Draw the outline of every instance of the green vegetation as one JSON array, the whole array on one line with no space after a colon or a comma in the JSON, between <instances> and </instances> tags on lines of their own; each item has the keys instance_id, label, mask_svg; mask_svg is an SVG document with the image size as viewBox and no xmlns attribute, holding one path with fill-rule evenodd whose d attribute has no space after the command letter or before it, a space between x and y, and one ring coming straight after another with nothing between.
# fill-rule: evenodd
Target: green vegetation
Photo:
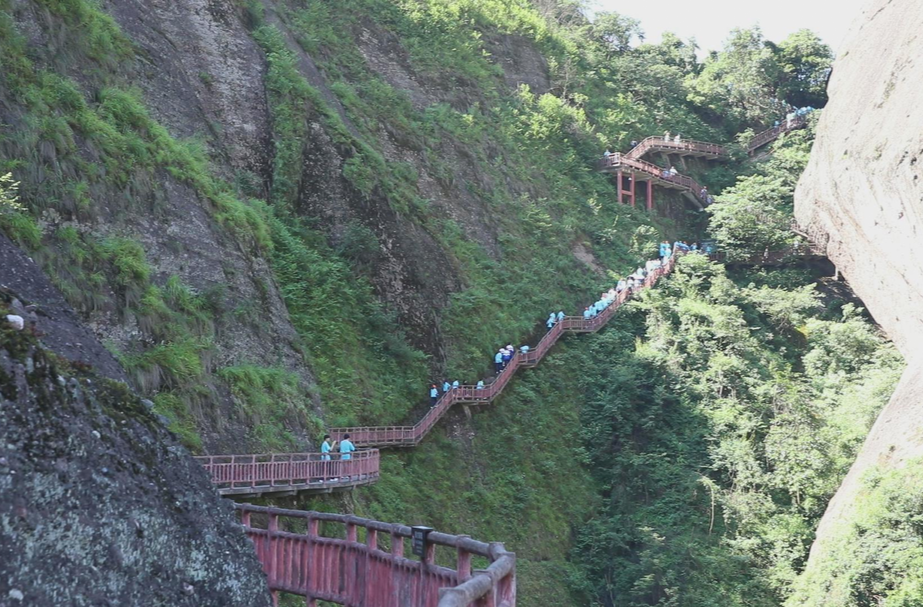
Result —
<instances>
[{"instance_id":1,"label":"green vegetation","mask_svg":"<svg viewBox=\"0 0 923 607\"><path fill-rule=\"evenodd\" d=\"M885 472L875 469L866 474L861 491L856 498L854 511L846 520L836 523L836 528L828 535L830 542L823 545L812 567L799 579L796 592L785 605L813 607L832 605L872 605L914 607L923 604L923 541L920 524L923 513L923 461L908 461L903 467Z\"/></svg>"},{"instance_id":2,"label":"green vegetation","mask_svg":"<svg viewBox=\"0 0 923 607\"><path fill-rule=\"evenodd\" d=\"M28 247L39 246L41 239L41 232L34 220L24 212L25 208L18 198L17 191L20 184L14 181L10 172L6 174L0 174L0 228L14 241Z\"/></svg>"},{"instance_id":3,"label":"green vegetation","mask_svg":"<svg viewBox=\"0 0 923 607\"><path fill-rule=\"evenodd\" d=\"M320 425L313 413L309 397L303 391L298 376L282 369L266 368L254 365L239 365L220 369L217 374L228 383L259 440L269 450L278 452L295 449L297 441L290 428L301 429L306 428L315 433L320 432Z\"/></svg>"},{"instance_id":4,"label":"green vegetation","mask_svg":"<svg viewBox=\"0 0 923 607\"><path fill-rule=\"evenodd\" d=\"M766 251L779 251L792 246L797 240L789 229L794 207L794 192L797 181L807 163L813 138L817 117L812 116L808 128L789 133L774 144L772 155L765 161L752 165L738 176L736 182L716 197L716 202L707 209L711 216L709 230L731 262L749 259Z\"/></svg>"},{"instance_id":5,"label":"green vegetation","mask_svg":"<svg viewBox=\"0 0 923 607\"><path fill-rule=\"evenodd\" d=\"M778 45L764 38L759 27L734 30L726 43L724 52L715 54L706 59L700 74L692 81L693 99L732 120L742 131L744 127L764 125L785 116L787 107L822 107L826 101L826 82L833 56L831 49L809 30L802 30L792 34Z\"/></svg>"},{"instance_id":6,"label":"green vegetation","mask_svg":"<svg viewBox=\"0 0 923 607\"><path fill-rule=\"evenodd\" d=\"M793 580L804 564L815 527L882 405L886 402L903 368L899 356L849 304L839 314L825 312L809 275L791 275L785 289L757 283L753 275L736 282L720 267L699 256L683 259L673 277L634 306L645 313L646 327L638 331L638 316L619 318L617 327L605 332L587 352L587 404L584 409L582 445L588 445L590 467L604 491L605 505L580 535L574 557L588 568L594 594L605 602L627 601L630 605L778 605L790 593ZM592 365L589 360L614 360L618 362Z\"/></svg>"},{"instance_id":7,"label":"green vegetation","mask_svg":"<svg viewBox=\"0 0 923 607\"><path fill-rule=\"evenodd\" d=\"M203 447L196 427L215 419L215 412L206 410L216 395L210 360L214 350L215 328L225 314L219 284L194 290L176 276L162 277L152 267L126 216L144 211L157 218L165 202L158 183L168 176L192 189L217 223L246 250L256 253L269 251L272 243L263 209L213 174L202 140L176 140L147 110L138 91L125 85L118 71L120 63L133 61L134 47L96 3L83 0L40 1L61 24L61 42L69 51L60 57L59 73L32 63L24 37L17 31L8 2L0 2L0 86L8 102L20 104L23 116L0 141L3 145L0 169L22 177L22 200L29 213L6 209L0 216L0 227L44 264L54 282L78 311L88 315L111 309L125 325L136 324L142 334L117 346L117 353L138 388L153 399L158 410L173 421L173 428L191 449ZM125 206L105 209L94 199L107 196ZM34 218L41 215L54 226L43 234ZM283 428L261 429L260 436L276 436Z\"/></svg>"}]
</instances>

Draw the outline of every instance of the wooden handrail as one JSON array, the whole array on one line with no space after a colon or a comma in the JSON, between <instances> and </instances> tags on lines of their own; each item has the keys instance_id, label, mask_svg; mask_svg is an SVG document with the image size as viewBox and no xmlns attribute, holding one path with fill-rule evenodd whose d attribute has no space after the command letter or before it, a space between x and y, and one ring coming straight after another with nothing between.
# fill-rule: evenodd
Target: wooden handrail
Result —
<instances>
[{"instance_id":1,"label":"wooden handrail","mask_svg":"<svg viewBox=\"0 0 923 607\"><path fill-rule=\"evenodd\" d=\"M412 527L381 522L349 515L283 509L245 504L236 504L244 530L253 542L267 578L275 603L280 592L308 597L309 601L319 600L366 607L394 607L407 604L405 590L410 588L414 606L463 607L490 597L490 605L514 607L516 603L516 555L506 550L503 544L481 542L468 537L431 531L427 534L423 555L419 561L404 557L404 542L414 534ZM458 559L454 568L440 566L435 563L435 546L454 548ZM490 563L485 570L471 571L471 556L485 557ZM342 526L335 535L321 533L320 522ZM391 547L384 551L378 544L379 534L387 534ZM296 532L284 529L289 520L295 521ZM263 526L256 526L255 516L263 518ZM359 530L363 530L364 541L360 541Z\"/></svg>"}]
</instances>

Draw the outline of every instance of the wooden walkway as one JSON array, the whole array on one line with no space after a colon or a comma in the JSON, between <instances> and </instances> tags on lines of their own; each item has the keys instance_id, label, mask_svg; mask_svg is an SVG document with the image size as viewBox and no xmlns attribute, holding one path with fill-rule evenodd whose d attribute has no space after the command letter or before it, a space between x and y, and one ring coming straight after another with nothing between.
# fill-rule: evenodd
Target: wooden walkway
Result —
<instances>
[{"instance_id":1,"label":"wooden walkway","mask_svg":"<svg viewBox=\"0 0 923 607\"><path fill-rule=\"evenodd\" d=\"M462 403L480 406L488 405L498 398L519 369L535 367L565 333L592 333L602 328L631 295L626 290L607 308L593 318L585 319L581 316L567 316L544 335L537 345L526 353L517 350L506 368L482 388L472 385L464 385L443 394L439 399L415 425L361 426L329 429L329 434L339 441L348 433L352 442L363 449L352 453L350 459L341 459L339 454L324 455L317 453L222 455L197 456L221 494L229 497L278 496L302 493L312 494L339 491L377 482L380 471L380 452L372 447L412 447L418 444L454 405ZM665 266L652 272L638 289L651 288L663 275L670 274L676 260L672 257Z\"/></svg>"},{"instance_id":2,"label":"wooden walkway","mask_svg":"<svg viewBox=\"0 0 923 607\"><path fill-rule=\"evenodd\" d=\"M267 578L274 605L278 604L280 592L306 598L308 607L316 607L319 600L355 607L516 607L516 558L502 544L480 542L465 536L456 536L429 530L423 542L414 539L414 528L370 520L348 515L280 509L238 504L237 508L245 531L252 541ZM437 546L454 552L455 567L437 565L436 552ZM419 560L405 556L405 542L417 543ZM488 563L485 569L473 569L473 556Z\"/></svg>"},{"instance_id":3,"label":"wooden walkway","mask_svg":"<svg viewBox=\"0 0 923 607\"><path fill-rule=\"evenodd\" d=\"M642 159L646 155L656 152L666 155L676 155L681 158L690 157L697 157L709 160L720 160L727 157L727 149L717 144L690 140L677 140L664 137L648 137L639 143L626 153L617 153L606 156L599 162L599 170L614 175L620 202L626 201L632 206L636 206L637 182L645 183L646 193L646 205L649 212L654 209L654 186L678 190L700 211L710 203L710 197L704 187L693 178L677 173L672 173L667 169Z\"/></svg>"},{"instance_id":4,"label":"wooden walkway","mask_svg":"<svg viewBox=\"0 0 923 607\"><path fill-rule=\"evenodd\" d=\"M342 459L339 453L324 455L317 453L265 454L259 455L216 455L196 457L210 475L220 494L227 497L283 496L301 493L328 493L374 483L379 479L380 455L377 449L353 452L348 459Z\"/></svg>"},{"instance_id":5,"label":"wooden walkway","mask_svg":"<svg viewBox=\"0 0 923 607\"><path fill-rule=\"evenodd\" d=\"M377 426L357 426L331 429L330 434L337 437L349 434L354 444L369 447L414 447L420 442L453 405L462 403L481 406L490 404L499 396L519 369L535 367L565 333L590 333L600 330L631 296L628 290L622 292L615 302L593 318L585 319L581 316L567 316L546 333L536 346L525 353L517 350L505 369L483 388L472 385L462 385L443 394L432 408L415 425ZM645 280L641 289L650 288L663 276L671 272L675 263L675 256L670 258L665 266L653 271Z\"/></svg>"},{"instance_id":6,"label":"wooden walkway","mask_svg":"<svg viewBox=\"0 0 923 607\"><path fill-rule=\"evenodd\" d=\"M338 440L349 434L353 443L365 449L356 452L348 459L341 459L338 453L325 456L317 453L205 456L197 458L209 472L221 495L236 497L333 492L370 484L379 480L380 454L374 447L412 447L420 443L453 405L460 404L487 406L499 396L519 369L534 367L564 334L593 332L602 328L630 295L626 292L595 318L585 319L580 316L568 316L548 331L537 345L526 353L517 350L505 369L482 388L472 385L464 385L443 394L432 408L414 425L360 426L330 429L330 433ZM653 185L679 190L700 209L707 205L710 198L699 183L691 177L675 174L642 159L646 155L656 153L717 160L727 157L727 150L723 146L705 142L648 137L624 154L612 154L601 161L600 169L617 176L620 200L626 195L634 206L636 182L646 183L648 208L653 209ZM766 144L783 133L806 125L806 119L801 117L782 128L774 128L759 134L751 142L751 150ZM673 269L674 256L666 266L652 273L641 288L648 288ZM772 252L753 263L769 264L791 256L793 252ZM629 182L628 190L623 187L626 176Z\"/></svg>"},{"instance_id":7,"label":"wooden walkway","mask_svg":"<svg viewBox=\"0 0 923 607\"><path fill-rule=\"evenodd\" d=\"M752 156L760 148L774 141L783 134L806 127L808 122L806 114L800 116L796 116L789 120L782 121L779 125L763 131L755 136L748 144L748 154Z\"/></svg>"},{"instance_id":8,"label":"wooden walkway","mask_svg":"<svg viewBox=\"0 0 923 607\"><path fill-rule=\"evenodd\" d=\"M727 149L719 144L690 140L679 140L657 136L644 139L627 152L610 154L599 161L599 170L614 175L619 201L636 207L639 181L645 190L646 209L651 212L654 208L654 186L680 191L684 197L699 210L703 210L712 200L711 196L700 183L691 177L677 173L643 159L647 155L654 153L677 156L681 158L694 157L710 160L722 160L728 157ZM752 156L756 151L784 134L807 126L807 113L782 121L779 125L758 133L748 142L747 153Z\"/></svg>"}]
</instances>

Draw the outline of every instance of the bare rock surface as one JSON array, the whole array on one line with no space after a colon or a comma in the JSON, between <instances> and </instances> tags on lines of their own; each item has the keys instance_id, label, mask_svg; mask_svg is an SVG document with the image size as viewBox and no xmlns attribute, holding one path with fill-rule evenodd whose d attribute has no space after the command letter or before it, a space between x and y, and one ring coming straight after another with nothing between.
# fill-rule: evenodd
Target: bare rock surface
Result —
<instances>
[{"instance_id":1,"label":"bare rock surface","mask_svg":"<svg viewBox=\"0 0 923 607\"><path fill-rule=\"evenodd\" d=\"M855 22L835 64L829 87L830 101L823 113L808 169L799 184L796 194L796 215L800 224L827 243L828 255L910 363L894 395L872 429L854 465L826 511L812 549L812 561L822 558L825 541L854 509L862 475L875 466L896 467L923 454L923 268L919 262L923 247L923 117L918 93L923 87L923 62L919 59L923 46L923 12L916 0L873 0Z\"/></svg>"},{"instance_id":2,"label":"bare rock surface","mask_svg":"<svg viewBox=\"0 0 923 607\"><path fill-rule=\"evenodd\" d=\"M99 342L96 337L82 322L60 293L50 282L34 261L28 257L4 235L0 233L0 288L12 295L17 295L22 305L32 305L36 307L35 313L37 317L36 328L40 334L43 345L63 358L90 366L100 375L114 380L127 381L125 372L116 360Z\"/></svg>"},{"instance_id":3,"label":"bare rock surface","mask_svg":"<svg viewBox=\"0 0 923 607\"><path fill-rule=\"evenodd\" d=\"M115 605L261 607L271 604L266 582L251 544L235 520L230 503L218 497L205 473L126 386L71 367L45 352L28 333L1 326L0 331L0 605L97 607ZM0 310L9 308L10 297L0 295Z\"/></svg>"}]
</instances>

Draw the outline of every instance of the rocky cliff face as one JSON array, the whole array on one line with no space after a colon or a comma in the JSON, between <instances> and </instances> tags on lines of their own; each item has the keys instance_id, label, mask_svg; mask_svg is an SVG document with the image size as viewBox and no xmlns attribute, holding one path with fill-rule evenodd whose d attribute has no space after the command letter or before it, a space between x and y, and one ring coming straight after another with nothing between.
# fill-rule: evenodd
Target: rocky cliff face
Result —
<instances>
[{"instance_id":1,"label":"rocky cliff face","mask_svg":"<svg viewBox=\"0 0 923 607\"><path fill-rule=\"evenodd\" d=\"M851 471L827 509L812 550L811 567L816 567L825 557L825 545L835 539L839 525L847 524L862 500L860 490L862 475L874 468L898 468L923 454L923 310L923 267L919 262L923 247L923 116L919 106L919 92L923 86L923 62L919 59L923 46L923 12L914 0L874 0L856 21L835 64L829 86L830 101L822 116L810 162L796 192L796 216L801 224L827 241L828 255L907 359L909 367L886 409L880 415Z\"/></svg>"},{"instance_id":2,"label":"rocky cliff face","mask_svg":"<svg viewBox=\"0 0 923 607\"><path fill-rule=\"evenodd\" d=\"M36 333L54 329L62 337L85 342L80 350L74 343L60 344L59 351L80 355L77 361L42 350L30 330L16 331L4 320L0 321L0 604L5 606L114 605L262 606L270 603L265 581L251 544L234 520L230 504L216 495L207 476L141 401L122 384L89 372L90 361L104 364L104 350L67 321L65 308L39 317ZM5 288L0 293L0 312L4 315L30 300Z\"/></svg>"}]
</instances>

